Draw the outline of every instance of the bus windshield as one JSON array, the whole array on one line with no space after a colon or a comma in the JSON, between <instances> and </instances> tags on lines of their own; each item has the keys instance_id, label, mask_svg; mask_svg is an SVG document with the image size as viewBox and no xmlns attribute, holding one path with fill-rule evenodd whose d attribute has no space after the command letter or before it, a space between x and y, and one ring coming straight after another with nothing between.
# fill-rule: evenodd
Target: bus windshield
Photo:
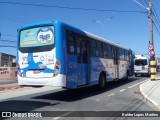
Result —
<instances>
[{"instance_id":1,"label":"bus windshield","mask_svg":"<svg viewBox=\"0 0 160 120\"><path fill-rule=\"evenodd\" d=\"M42 27L38 27L27 29L22 30L20 33L20 41L19 41L20 43L19 44L20 48L31 47L38 47L42 46L51 45L55 43L54 36L54 26L44 26Z\"/></svg>"}]
</instances>

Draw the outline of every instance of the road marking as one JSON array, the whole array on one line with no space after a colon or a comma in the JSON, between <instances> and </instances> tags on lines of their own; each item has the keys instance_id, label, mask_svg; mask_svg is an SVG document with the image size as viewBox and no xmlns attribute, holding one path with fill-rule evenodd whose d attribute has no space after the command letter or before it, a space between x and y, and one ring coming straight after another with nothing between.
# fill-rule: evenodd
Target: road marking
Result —
<instances>
[{"instance_id":1,"label":"road marking","mask_svg":"<svg viewBox=\"0 0 160 120\"><path fill-rule=\"evenodd\" d=\"M52 118L55 120L62 118L60 117L54 117L56 118Z\"/></svg>"},{"instance_id":2,"label":"road marking","mask_svg":"<svg viewBox=\"0 0 160 120\"><path fill-rule=\"evenodd\" d=\"M123 89L118 92L122 92L126 90L127 89Z\"/></svg>"},{"instance_id":3,"label":"road marking","mask_svg":"<svg viewBox=\"0 0 160 120\"><path fill-rule=\"evenodd\" d=\"M72 113L73 112L69 112L65 113L61 115L58 117L52 118L55 120L57 120L68 115Z\"/></svg>"},{"instance_id":4,"label":"road marking","mask_svg":"<svg viewBox=\"0 0 160 120\"><path fill-rule=\"evenodd\" d=\"M127 88L131 88L143 83L149 80L145 80L141 82L140 82L129 87Z\"/></svg>"},{"instance_id":5,"label":"road marking","mask_svg":"<svg viewBox=\"0 0 160 120\"><path fill-rule=\"evenodd\" d=\"M107 96L112 96L116 94L114 93L113 93Z\"/></svg>"},{"instance_id":6,"label":"road marking","mask_svg":"<svg viewBox=\"0 0 160 120\"><path fill-rule=\"evenodd\" d=\"M101 100L97 99L96 102L97 100L97 102Z\"/></svg>"}]
</instances>

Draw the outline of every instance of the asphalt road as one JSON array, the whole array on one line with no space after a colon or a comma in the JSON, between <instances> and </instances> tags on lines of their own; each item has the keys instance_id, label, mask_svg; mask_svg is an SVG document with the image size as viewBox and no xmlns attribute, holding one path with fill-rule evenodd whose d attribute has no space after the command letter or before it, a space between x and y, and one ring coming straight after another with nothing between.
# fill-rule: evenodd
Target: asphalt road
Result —
<instances>
[{"instance_id":1,"label":"asphalt road","mask_svg":"<svg viewBox=\"0 0 160 120\"><path fill-rule=\"evenodd\" d=\"M19 113L26 111L27 112L35 111L38 112L42 111L42 116L47 114L48 116L44 119L53 120L86 120L90 119L95 120L99 119L106 120L132 120L136 119L141 120L159 120L159 117L122 117L122 110L126 113L132 113L138 116L135 112L144 111L156 111L153 105L144 99L141 95L139 91L139 85L149 79L148 77L133 77L128 79L130 81L120 81L107 83L107 87L103 90L99 90L95 87L90 87L81 89L73 90L67 90L58 88L54 89L50 87L40 88L21 88L16 90L0 93L0 111L19 111ZM26 120L31 119L36 120L43 119L45 118L17 118L15 114L15 118L6 118L13 120L22 119ZM55 112L52 111L66 111L64 112L60 112L54 116ZM106 117L108 113L112 117ZM74 112L78 110L80 112ZM93 113L92 111L98 111ZM47 113L48 110L48 114Z\"/></svg>"}]
</instances>

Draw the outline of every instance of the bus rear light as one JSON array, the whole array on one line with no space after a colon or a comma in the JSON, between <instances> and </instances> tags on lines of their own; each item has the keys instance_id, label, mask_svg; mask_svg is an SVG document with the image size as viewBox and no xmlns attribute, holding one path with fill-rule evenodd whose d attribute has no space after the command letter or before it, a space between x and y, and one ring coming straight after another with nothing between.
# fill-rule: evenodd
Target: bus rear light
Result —
<instances>
[{"instance_id":1,"label":"bus rear light","mask_svg":"<svg viewBox=\"0 0 160 120\"><path fill-rule=\"evenodd\" d=\"M59 74L60 66L60 62L57 60L56 60L54 72L54 76L57 76Z\"/></svg>"},{"instance_id":2,"label":"bus rear light","mask_svg":"<svg viewBox=\"0 0 160 120\"><path fill-rule=\"evenodd\" d=\"M60 66L60 62L57 60L56 59L55 70L59 70Z\"/></svg>"},{"instance_id":3,"label":"bus rear light","mask_svg":"<svg viewBox=\"0 0 160 120\"><path fill-rule=\"evenodd\" d=\"M59 70L59 66L56 66L55 69L58 70Z\"/></svg>"}]
</instances>

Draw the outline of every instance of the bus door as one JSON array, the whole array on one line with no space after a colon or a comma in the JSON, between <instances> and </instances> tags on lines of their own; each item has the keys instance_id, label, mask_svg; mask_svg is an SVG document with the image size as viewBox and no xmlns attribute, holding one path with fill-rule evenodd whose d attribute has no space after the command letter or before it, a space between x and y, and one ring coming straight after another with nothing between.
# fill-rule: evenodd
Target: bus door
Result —
<instances>
[{"instance_id":1,"label":"bus door","mask_svg":"<svg viewBox=\"0 0 160 120\"><path fill-rule=\"evenodd\" d=\"M77 52L77 84L78 86L87 84L87 80L88 76L87 78L88 72L87 74L88 70L87 57L88 57L87 54L87 42L86 40L81 38L77 38L76 40Z\"/></svg>"},{"instance_id":2,"label":"bus door","mask_svg":"<svg viewBox=\"0 0 160 120\"><path fill-rule=\"evenodd\" d=\"M116 48L114 49L113 50L113 55L114 69L114 79L118 79L119 77L119 69L118 56L118 49Z\"/></svg>"}]
</instances>

